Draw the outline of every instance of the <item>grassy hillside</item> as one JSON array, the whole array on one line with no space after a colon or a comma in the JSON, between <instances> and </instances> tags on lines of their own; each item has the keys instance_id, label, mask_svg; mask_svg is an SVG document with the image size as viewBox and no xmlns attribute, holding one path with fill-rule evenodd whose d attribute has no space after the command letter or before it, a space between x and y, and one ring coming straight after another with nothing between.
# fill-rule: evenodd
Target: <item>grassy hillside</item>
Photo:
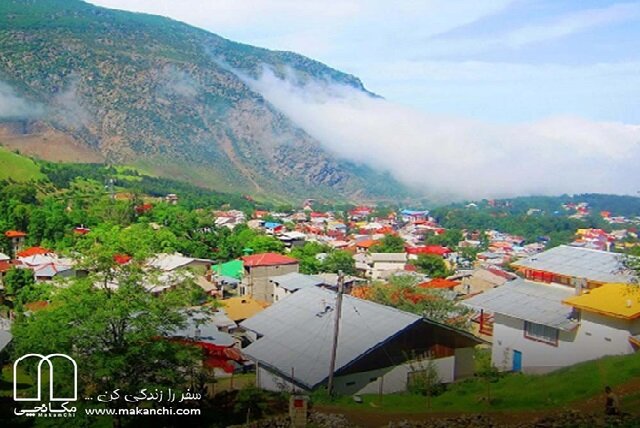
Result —
<instances>
[{"instance_id":1,"label":"grassy hillside","mask_svg":"<svg viewBox=\"0 0 640 428\"><path fill-rule=\"evenodd\" d=\"M640 393L640 353L626 356L613 356L580 364L545 375L507 374L496 382L490 384L491 406L487 401L487 381L475 378L453 384L442 394L432 398L430 411L439 412L529 411L555 409L602 394L605 386L609 385L613 387L635 382ZM375 412L423 413L428 411L426 397L412 394L393 394L384 396L382 404L377 395L365 395L363 404L356 404L351 397L341 398L337 405L344 408ZM622 401L628 406L640 404L640 394L631 394Z\"/></svg>"},{"instance_id":2,"label":"grassy hillside","mask_svg":"<svg viewBox=\"0 0 640 428\"><path fill-rule=\"evenodd\" d=\"M38 165L33 160L0 147L0 180L11 180L19 182L23 182L31 180L36 180L45 178L44 174L42 174Z\"/></svg>"}]
</instances>

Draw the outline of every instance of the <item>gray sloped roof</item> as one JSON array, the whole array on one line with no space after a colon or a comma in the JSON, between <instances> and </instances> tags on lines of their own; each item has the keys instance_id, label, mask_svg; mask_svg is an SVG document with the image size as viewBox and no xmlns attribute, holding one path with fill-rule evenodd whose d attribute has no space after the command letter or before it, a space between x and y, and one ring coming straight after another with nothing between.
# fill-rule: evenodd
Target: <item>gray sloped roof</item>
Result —
<instances>
[{"instance_id":1,"label":"gray sloped roof","mask_svg":"<svg viewBox=\"0 0 640 428\"><path fill-rule=\"evenodd\" d=\"M188 313L184 327L169 334L169 336L183 338L225 347L232 346L235 342L234 338L225 332L219 331L218 326L221 322L224 322L227 317L223 314L211 314L203 312L198 312Z\"/></svg>"},{"instance_id":2,"label":"gray sloped roof","mask_svg":"<svg viewBox=\"0 0 640 428\"><path fill-rule=\"evenodd\" d=\"M462 303L470 307L484 310L563 330L570 331L578 325L576 321L569 319L573 311L571 306L563 304L563 300L575 294L571 288L552 285L540 284L523 280L519 278L466 300Z\"/></svg>"},{"instance_id":3,"label":"gray sloped roof","mask_svg":"<svg viewBox=\"0 0 640 428\"><path fill-rule=\"evenodd\" d=\"M320 277L312 275L307 275L295 272L293 272L278 276L269 277L270 281L287 290L293 292L303 288L314 287L325 284L325 280Z\"/></svg>"},{"instance_id":4,"label":"gray sloped roof","mask_svg":"<svg viewBox=\"0 0 640 428\"><path fill-rule=\"evenodd\" d=\"M634 277L631 272L624 268L622 255L616 253L562 245L512 263L515 266L550 272L571 277L578 277L600 282L632 282Z\"/></svg>"},{"instance_id":5,"label":"gray sloped roof","mask_svg":"<svg viewBox=\"0 0 640 428\"><path fill-rule=\"evenodd\" d=\"M0 330L0 353L12 340L12 336L10 332L4 330Z\"/></svg>"},{"instance_id":6,"label":"gray sloped roof","mask_svg":"<svg viewBox=\"0 0 640 428\"><path fill-rule=\"evenodd\" d=\"M262 337L242 351L249 357L289 377L293 369L297 382L311 389L323 382L328 377L334 324L336 293L322 288L312 287L303 289L290 295L253 317L242 322L240 326L258 333ZM423 321L420 316L405 312L389 307L344 295L336 365L337 371L395 336L410 326Z\"/></svg>"}]
</instances>

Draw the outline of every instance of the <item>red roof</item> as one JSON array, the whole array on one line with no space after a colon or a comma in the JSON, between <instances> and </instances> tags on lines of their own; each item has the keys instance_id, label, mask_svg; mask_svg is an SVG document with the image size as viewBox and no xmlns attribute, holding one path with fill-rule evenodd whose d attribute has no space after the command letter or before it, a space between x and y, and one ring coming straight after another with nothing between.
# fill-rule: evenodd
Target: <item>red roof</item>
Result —
<instances>
[{"instance_id":1,"label":"red roof","mask_svg":"<svg viewBox=\"0 0 640 428\"><path fill-rule=\"evenodd\" d=\"M417 267L415 265L411 264L407 264L404 266L404 270L406 271L413 272L417 272Z\"/></svg>"},{"instance_id":2,"label":"red roof","mask_svg":"<svg viewBox=\"0 0 640 428\"><path fill-rule=\"evenodd\" d=\"M0 261L0 273L3 273L8 271L13 267L22 264L21 262L17 261Z\"/></svg>"},{"instance_id":3,"label":"red roof","mask_svg":"<svg viewBox=\"0 0 640 428\"><path fill-rule=\"evenodd\" d=\"M407 254L429 254L442 256L446 254L451 253L451 250L445 247L440 246L436 245L428 245L430 246L408 247L406 249Z\"/></svg>"},{"instance_id":4,"label":"red roof","mask_svg":"<svg viewBox=\"0 0 640 428\"><path fill-rule=\"evenodd\" d=\"M85 235L89 233L90 231L90 229L89 228L81 227L77 227L74 229L74 233L81 235Z\"/></svg>"},{"instance_id":5,"label":"red roof","mask_svg":"<svg viewBox=\"0 0 640 428\"><path fill-rule=\"evenodd\" d=\"M36 255L43 255L52 253L52 251L41 247L30 247L18 253L17 252L17 257L23 258L30 257Z\"/></svg>"},{"instance_id":6,"label":"red roof","mask_svg":"<svg viewBox=\"0 0 640 428\"><path fill-rule=\"evenodd\" d=\"M461 284L456 281L449 280L441 278L437 278L430 281L416 285L421 288L434 289L448 289L453 288Z\"/></svg>"},{"instance_id":7,"label":"red roof","mask_svg":"<svg viewBox=\"0 0 640 428\"><path fill-rule=\"evenodd\" d=\"M297 264L299 260L289 257L285 256L275 253L265 253L261 254L257 254L242 257L243 262L245 267L254 267L269 266L286 265Z\"/></svg>"},{"instance_id":8,"label":"red roof","mask_svg":"<svg viewBox=\"0 0 640 428\"><path fill-rule=\"evenodd\" d=\"M319 212L311 212L310 215L311 218L324 218L329 216L325 213Z\"/></svg>"},{"instance_id":9,"label":"red roof","mask_svg":"<svg viewBox=\"0 0 640 428\"><path fill-rule=\"evenodd\" d=\"M497 267L493 266L490 266L485 269L487 270L493 274L509 280L516 278L516 275L510 272L505 271Z\"/></svg>"},{"instance_id":10,"label":"red roof","mask_svg":"<svg viewBox=\"0 0 640 428\"><path fill-rule=\"evenodd\" d=\"M124 265L128 263L132 260L132 257L126 254L118 254L113 256L113 259L117 264Z\"/></svg>"},{"instance_id":11,"label":"red roof","mask_svg":"<svg viewBox=\"0 0 640 428\"><path fill-rule=\"evenodd\" d=\"M5 232L5 236L8 238L26 237L28 235L24 232L14 230L10 230Z\"/></svg>"},{"instance_id":12,"label":"red roof","mask_svg":"<svg viewBox=\"0 0 640 428\"><path fill-rule=\"evenodd\" d=\"M153 209L153 205L148 203L147 204L143 204L135 207L135 211L139 214L143 214Z\"/></svg>"}]
</instances>

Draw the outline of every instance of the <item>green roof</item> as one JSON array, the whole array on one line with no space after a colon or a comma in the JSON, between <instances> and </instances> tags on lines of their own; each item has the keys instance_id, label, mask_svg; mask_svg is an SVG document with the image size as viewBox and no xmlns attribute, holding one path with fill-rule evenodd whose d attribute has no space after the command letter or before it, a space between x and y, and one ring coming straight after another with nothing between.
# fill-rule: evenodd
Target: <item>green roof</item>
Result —
<instances>
[{"instance_id":1,"label":"green roof","mask_svg":"<svg viewBox=\"0 0 640 428\"><path fill-rule=\"evenodd\" d=\"M241 279L244 269L244 264L242 260L234 260L213 266L212 270L215 274L232 277L237 279Z\"/></svg>"}]
</instances>

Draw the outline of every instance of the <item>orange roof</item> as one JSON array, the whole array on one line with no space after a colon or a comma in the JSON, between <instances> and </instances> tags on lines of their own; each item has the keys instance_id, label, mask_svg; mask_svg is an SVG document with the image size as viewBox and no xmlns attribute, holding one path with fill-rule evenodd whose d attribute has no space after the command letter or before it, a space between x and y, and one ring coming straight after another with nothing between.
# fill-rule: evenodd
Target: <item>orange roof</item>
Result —
<instances>
[{"instance_id":1,"label":"orange roof","mask_svg":"<svg viewBox=\"0 0 640 428\"><path fill-rule=\"evenodd\" d=\"M449 280L441 278L436 278L430 281L418 284L417 287L431 289L448 289L453 288L461 284L456 281Z\"/></svg>"},{"instance_id":2,"label":"orange roof","mask_svg":"<svg viewBox=\"0 0 640 428\"><path fill-rule=\"evenodd\" d=\"M33 312L41 310L46 308L49 304L49 302L45 301L35 301L37 302L28 303L24 305L24 308L29 311Z\"/></svg>"},{"instance_id":3,"label":"orange roof","mask_svg":"<svg viewBox=\"0 0 640 428\"><path fill-rule=\"evenodd\" d=\"M366 248L366 249L370 248L380 242L377 240L369 239L360 242L356 244L357 247L362 248Z\"/></svg>"},{"instance_id":4,"label":"orange roof","mask_svg":"<svg viewBox=\"0 0 640 428\"><path fill-rule=\"evenodd\" d=\"M258 254L246 256L242 257L243 262L245 267L254 267L269 266L286 265L297 264L298 260L290 257L284 256L280 254L274 253L261 253L263 254Z\"/></svg>"},{"instance_id":5,"label":"orange roof","mask_svg":"<svg viewBox=\"0 0 640 428\"><path fill-rule=\"evenodd\" d=\"M30 247L18 253L17 252L17 257L26 258L26 257L30 257L36 255L43 255L52 253L52 251L44 248L42 247Z\"/></svg>"},{"instance_id":6,"label":"orange roof","mask_svg":"<svg viewBox=\"0 0 640 428\"><path fill-rule=\"evenodd\" d=\"M5 232L5 236L8 238L24 237L28 235L24 232L14 230L10 230Z\"/></svg>"}]
</instances>

